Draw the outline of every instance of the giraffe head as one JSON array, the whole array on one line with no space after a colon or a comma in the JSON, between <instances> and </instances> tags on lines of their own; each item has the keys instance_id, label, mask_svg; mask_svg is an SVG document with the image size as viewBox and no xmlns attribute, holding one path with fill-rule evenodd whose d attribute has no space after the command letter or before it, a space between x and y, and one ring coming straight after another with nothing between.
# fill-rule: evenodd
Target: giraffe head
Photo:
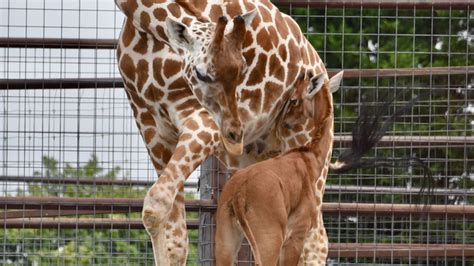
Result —
<instances>
[{"instance_id":1,"label":"giraffe head","mask_svg":"<svg viewBox=\"0 0 474 266\"><path fill-rule=\"evenodd\" d=\"M173 48L181 52L184 57L183 69L188 83L192 85L193 92L205 109L209 111L220 128L222 141L227 151L232 154L239 155L243 152L243 127L237 109L236 88L241 82L248 65L243 56L242 48L245 35L249 26L256 14L255 10L245 14L234 17L230 23L226 17L220 17L217 23L193 21L189 27L168 17L167 22L168 35Z\"/></svg>"},{"instance_id":2,"label":"giraffe head","mask_svg":"<svg viewBox=\"0 0 474 266\"><path fill-rule=\"evenodd\" d=\"M322 123L325 118L332 114L333 110L332 103L332 99L328 99L322 93L318 93L322 89L326 89L333 93L339 89L343 74L342 70L330 79L328 79L326 73L320 73L314 76L307 74L298 80L294 93L287 103L278 131L283 145L282 150L287 150L307 145L313 138L312 134L317 123Z\"/></svg>"}]
</instances>

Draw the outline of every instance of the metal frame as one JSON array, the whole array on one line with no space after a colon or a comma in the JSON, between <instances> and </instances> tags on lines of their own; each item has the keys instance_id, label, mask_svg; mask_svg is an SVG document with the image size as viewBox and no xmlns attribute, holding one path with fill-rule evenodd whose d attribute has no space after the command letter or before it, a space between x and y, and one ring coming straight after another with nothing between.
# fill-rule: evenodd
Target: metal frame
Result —
<instances>
[{"instance_id":1,"label":"metal frame","mask_svg":"<svg viewBox=\"0 0 474 266\"><path fill-rule=\"evenodd\" d=\"M64 216L74 216L100 214L141 212L142 199L98 198L93 199L30 197L0 197L0 206L4 206L4 212L0 214L0 218L4 228L60 228L83 229L144 229L140 219L64 218ZM412 218L425 217L432 217L474 219L474 206L456 205L435 205L352 203L324 203L323 208L325 214L339 217L353 215L385 217L408 216ZM369 257L396 257L417 256L421 257L454 256L474 256L474 244L469 244L330 244L330 256L354 258ZM399 0L395 1L381 0L308 0L304 1L294 0L276 0L272 2L281 7L306 7L349 8L444 9L449 10L460 9L473 10L474 1L458 0L451 1L439 0L428 1L418 0ZM216 210L216 200L228 174L214 159L205 162L212 166L213 171L204 174L201 180L201 200L186 201L186 209L199 212L201 216L199 220L187 220L188 228L200 230L202 240L212 242L214 229L212 213ZM123 88L121 79L107 78L91 79L16 79L0 80L0 90L64 89ZM45 48L68 49L115 49L117 41L112 39L0 38L0 48ZM474 66L438 67L395 69L354 69L345 71L345 78L357 79L372 77L404 77L447 75L463 75L474 74ZM380 146L403 145L413 147L417 145L444 146L448 144L465 147L474 143L474 136L453 137L435 136L426 137L412 136L383 137ZM100 180L79 178L69 179L42 177L33 177L1 176L0 180L7 182L29 182L53 184L109 185L124 186L148 186L154 182L144 181ZM419 191L413 188L407 189L395 189L388 187L362 187L342 186L327 186L326 193L369 193L380 194L397 192L399 194L414 194ZM473 196L474 191L442 189L436 189L434 195L450 195ZM335 136L335 144L345 145L349 140L349 136ZM212 258L212 246L207 245L201 249L201 253ZM241 251L241 257L248 257L249 249ZM338 71L330 69L329 74L333 75ZM196 183L185 185L194 188ZM213 190L205 190L207 184ZM203 228L203 224L212 225Z\"/></svg>"}]
</instances>

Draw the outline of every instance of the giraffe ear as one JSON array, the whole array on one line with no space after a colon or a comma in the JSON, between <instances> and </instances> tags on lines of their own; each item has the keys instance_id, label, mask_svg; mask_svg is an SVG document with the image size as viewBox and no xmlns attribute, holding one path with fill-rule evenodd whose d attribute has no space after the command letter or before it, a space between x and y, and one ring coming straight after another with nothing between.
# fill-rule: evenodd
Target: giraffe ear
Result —
<instances>
[{"instance_id":1,"label":"giraffe ear","mask_svg":"<svg viewBox=\"0 0 474 266\"><path fill-rule=\"evenodd\" d=\"M256 8L244 14L240 15L242 17L244 21L246 26L250 26L257 14L257 10Z\"/></svg>"},{"instance_id":2,"label":"giraffe ear","mask_svg":"<svg viewBox=\"0 0 474 266\"><path fill-rule=\"evenodd\" d=\"M333 93L337 92L340 87L340 85L344 72L343 70L342 70L332 77L329 82L329 86L331 93Z\"/></svg>"},{"instance_id":3,"label":"giraffe ear","mask_svg":"<svg viewBox=\"0 0 474 266\"><path fill-rule=\"evenodd\" d=\"M171 45L175 48L184 48L189 50L193 48L194 39L189 32L188 26L184 24L169 17L168 18L167 16L166 21L168 36Z\"/></svg>"},{"instance_id":4,"label":"giraffe ear","mask_svg":"<svg viewBox=\"0 0 474 266\"><path fill-rule=\"evenodd\" d=\"M311 100L322 87L323 86L325 81L326 75L322 73L320 73L311 78L308 90L307 95L306 97Z\"/></svg>"}]
</instances>

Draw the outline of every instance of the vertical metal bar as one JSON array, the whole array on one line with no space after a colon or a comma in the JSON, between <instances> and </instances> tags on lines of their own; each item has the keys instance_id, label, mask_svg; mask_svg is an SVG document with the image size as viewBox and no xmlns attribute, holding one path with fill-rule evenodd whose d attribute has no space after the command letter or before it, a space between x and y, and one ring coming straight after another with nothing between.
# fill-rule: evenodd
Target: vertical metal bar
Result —
<instances>
[{"instance_id":1,"label":"vertical metal bar","mask_svg":"<svg viewBox=\"0 0 474 266\"><path fill-rule=\"evenodd\" d=\"M431 223L430 218L428 215L426 223L427 227L426 234L426 239L429 240L430 238L430 225ZM430 93L429 98L429 124L431 124L432 116L432 96ZM434 8L431 8L431 29L430 34L433 35L434 31ZM433 65L433 46L431 42L430 49L430 67L434 66ZM430 73L429 78L429 87L431 88L433 85L433 77ZM430 144L428 141L428 159L429 161L431 157L430 150ZM426 263L429 264L430 262L430 258L428 252L426 255ZM430 127L428 127L428 134L430 137L432 133ZM427 241L427 245L428 243L430 241Z\"/></svg>"},{"instance_id":2,"label":"vertical metal bar","mask_svg":"<svg viewBox=\"0 0 474 266\"><path fill-rule=\"evenodd\" d=\"M382 14L381 13L381 7L379 3L377 18L377 39L376 44L380 47L380 22ZM377 213L374 213L373 220L373 242L377 244L377 238L378 220ZM375 95L374 102L380 101L379 94L379 80L380 78L377 72L375 83ZM376 54L376 68L378 69L380 66L380 54L377 48L375 52ZM376 190L377 184L377 167L374 170L374 186ZM376 263L376 252L374 249L372 259L373 263ZM377 157L378 150L376 146L374 149L374 156ZM373 202L376 203L377 201L377 194L374 194ZM396 38L395 40L395 48L396 46ZM395 50L395 58L397 56ZM396 79L396 77L393 78Z\"/></svg>"},{"instance_id":3,"label":"vertical metal bar","mask_svg":"<svg viewBox=\"0 0 474 266\"><path fill-rule=\"evenodd\" d=\"M200 265L205 266L207 265L212 266L214 261L214 234L215 232L214 215L207 212L200 212L199 241L199 257ZM224 182L219 182L221 178L221 168L219 161L214 157L209 157L201 166L201 174L199 183L200 199L212 199L216 200L219 193L219 189L218 184Z\"/></svg>"},{"instance_id":4,"label":"vertical metal bar","mask_svg":"<svg viewBox=\"0 0 474 266\"><path fill-rule=\"evenodd\" d=\"M448 22L448 63L448 67L452 66L451 65L451 24L452 10L450 6L449 11ZM447 109L445 113L446 119L446 135L450 137L450 119L451 113L450 94L448 89L447 96ZM445 171L446 189L449 188L448 181L450 173L449 170L449 144L447 141L445 148ZM448 218L446 214L444 225L444 243L448 245ZM446 249L444 252L444 264L448 266L448 259ZM449 89L451 86L451 75L448 75L447 86ZM449 204L449 197L446 192L445 199L445 204Z\"/></svg>"},{"instance_id":5,"label":"vertical metal bar","mask_svg":"<svg viewBox=\"0 0 474 266\"><path fill-rule=\"evenodd\" d=\"M469 158L468 157L468 146L466 141L463 146L463 155L464 153L463 159L464 163L463 164L463 173L467 173L463 181L463 187L467 188L467 179L469 174L468 169ZM466 217L464 216L462 221L463 225L462 226L463 230L462 235L462 244L464 245L468 243L467 234L468 236L468 226ZM469 76L466 72L464 83L465 88L464 91L464 104L468 107L468 98L469 90L468 92L469 84ZM471 32L470 26L471 12L472 12L469 7L466 11L466 20L467 32ZM466 46L465 55L466 59L465 64L467 68L469 65L469 55L470 49L469 44L466 40ZM468 132L468 112L464 110L464 132ZM462 265L467 265L465 252L463 249L462 260ZM464 194L463 198L464 204L469 202L468 195ZM467 189L465 191L467 194ZM469 148L472 149L472 147Z\"/></svg>"}]
</instances>

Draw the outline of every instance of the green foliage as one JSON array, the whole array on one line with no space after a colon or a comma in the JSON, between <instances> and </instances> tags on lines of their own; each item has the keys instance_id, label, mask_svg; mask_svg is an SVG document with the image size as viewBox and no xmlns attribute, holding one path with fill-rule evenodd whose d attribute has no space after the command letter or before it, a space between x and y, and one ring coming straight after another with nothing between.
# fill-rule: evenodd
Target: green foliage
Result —
<instances>
[{"instance_id":1,"label":"green foliage","mask_svg":"<svg viewBox=\"0 0 474 266\"><path fill-rule=\"evenodd\" d=\"M293 8L291 11L304 31L308 31L308 39L318 52L328 69L372 69L462 66L472 66L474 47L469 39L461 36L463 31L470 29L469 34L473 34L472 12L461 10L402 10L366 9L321 9L315 10ZM426 93L426 97L416 104L408 115L397 120L388 135L401 136L472 136L474 115L464 110L474 100L474 92L470 86L474 81L473 76L464 73L456 75L363 78L344 79L342 88L334 95L335 107L335 133L350 134L360 105L380 102L384 94L396 98L396 108L387 111L387 116L417 95ZM416 219L409 220L405 217L379 218L347 217L326 217L325 222L331 242L424 243L473 243L472 231L474 227L473 221L464 223L454 219L441 219L431 218L430 222ZM435 178L435 187L442 188L474 189L473 177L474 167L467 158L474 158L474 148L444 144L393 146L379 147L366 158L380 157L395 158L416 156L427 162ZM328 185L403 187L421 187L422 171L416 168L399 167L358 170L345 175L329 175ZM423 203L420 194L404 195L389 193L370 194L366 193L325 194L324 202L410 203L415 204ZM432 204L472 204L474 199L468 196L432 196ZM337 157L340 147L336 147L333 157ZM399 263L417 263L410 260L403 260ZM366 262L377 262L371 259Z\"/></svg>"},{"instance_id":2,"label":"green foliage","mask_svg":"<svg viewBox=\"0 0 474 266\"><path fill-rule=\"evenodd\" d=\"M105 197L115 197L136 198L143 197L146 191L145 188L136 188L125 186L115 186L111 185L103 186L67 184L69 185L45 184L36 185L31 183L28 187L28 193L32 196L50 196L73 197L94 197L98 198ZM58 167L58 162L53 158L42 156L43 170L34 172L34 176L55 177L59 177L72 180L79 178L89 178L104 180L115 180L122 169L118 166L106 171L101 167L96 156L92 155L90 159L82 166L74 167L67 163L61 172Z\"/></svg>"},{"instance_id":3,"label":"green foliage","mask_svg":"<svg viewBox=\"0 0 474 266\"><path fill-rule=\"evenodd\" d=\"M153 257L151 244L147 233L143 230L135 230L117 229L111 230L89 229L8 229L0 231L0 238L5 239L5 258L4 265L148 265L153 264ZM146 192L146 188L140 187L117 186L109 185L79 185L35 184L31 183L23 193L29 196L41 196L98 198L103 197L132 198L143 198ZM120 173L121 168L106 169L102 168L97 157L93 155L86 163L76 168L68 164L62 168L55 158L42 156L43 169L34 173L35 176L60 177L64 179L87 178L94 178L98 180L116 180ZM78 219L87 218L140 219L140 214L134 213L132 214L102 214L73 216ZM195 257L197 253L197 230L189 230L190 248L189 255ZM195 194L187 193L185 198L193 199ZM189 213L187 218L196 218L197 214ZM188 265L195 265L191 260Z\"/></svg>"}]
</instances>

